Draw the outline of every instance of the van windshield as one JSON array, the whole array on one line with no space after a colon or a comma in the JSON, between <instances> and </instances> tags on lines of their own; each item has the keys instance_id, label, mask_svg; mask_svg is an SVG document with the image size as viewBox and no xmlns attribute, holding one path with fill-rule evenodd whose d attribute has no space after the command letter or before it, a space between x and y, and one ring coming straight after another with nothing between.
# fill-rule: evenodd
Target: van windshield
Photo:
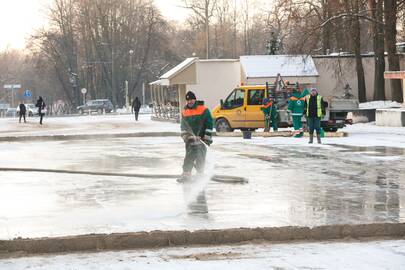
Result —
<instances>
[{"instance_id":1,"label":"van windshield","mask_svg":"<svg viewBox=\"0 0 405 270\"><path fill-rule=\"evenodd\" d=\"M236 108L244 105L244 90L240 89L235 89L227 98L224 102L223 107L225 109L229 109Z\"/></svg>"}]
</instances>

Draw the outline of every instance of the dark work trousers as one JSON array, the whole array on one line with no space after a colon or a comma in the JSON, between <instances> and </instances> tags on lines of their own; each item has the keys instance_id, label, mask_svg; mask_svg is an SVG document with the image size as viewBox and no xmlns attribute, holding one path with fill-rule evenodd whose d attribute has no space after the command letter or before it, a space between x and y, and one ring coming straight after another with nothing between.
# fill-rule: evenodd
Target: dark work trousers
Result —
<instances>
[{"instance_id":1,"label":"dark work trousers","mask_svg":"<svg viewBox=\"0 0 405 270\"><path fill-rule=\"evenodd\" d=\"M308 127L310 135L314 133L314 130L316 130L317 134L320 134L321 128L321 119L318 117L308 117L307 120Z\"/></svg>"},{"instance_id":2,"label":"dark work trousers","mask_svg":"<svg viewBox=\"0 0 405 270\"><path fill-rule=\"evenodd\" d=\"M193 168L194 167L195 167L198 173L204 173L205 160L206 156L206 152L207 150L205 145L201 143L193 145L191 144L186 144L186 154L184 159L183 168L183 172L191 172Z\"/></svg>"},{"instance_id":3,"label":"dark work trousers","mask_svg":"<svg viewBox=\"0 0 405 270\"><path fill-rule=\"evenodd\" d=\"M24 119L24 123L26 123L26 113L21 113L20 111L19 118L19 123L21 123L21 119L23 118Z\"/></svg>"},{"instance_id":4,"label":"dark work trousers","mask_svg":"<svg viewBox=\"0 0 405 270\"><path fill-rule=\"evenodd\" d=\"M134 112L135 116L135 120L138 121L139 111L135 110Z\"/></svg>"},{"instance_id":5,"label":"dark work trousers","mask_svg":"<svg viewBox=\"0 0 405 270\"><path fill-rule=\"evenodd\" d=\"M39 114L40 118L40 124L42 125L44 113L40 112Z\"/></svg>"}]
</instances>

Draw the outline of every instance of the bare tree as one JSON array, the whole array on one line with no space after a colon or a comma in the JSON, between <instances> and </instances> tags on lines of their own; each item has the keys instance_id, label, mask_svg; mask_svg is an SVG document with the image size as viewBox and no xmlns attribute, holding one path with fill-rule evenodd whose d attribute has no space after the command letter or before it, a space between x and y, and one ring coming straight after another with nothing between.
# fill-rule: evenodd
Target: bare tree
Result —
<instances>
[{"instance_id":1,"label":"bare tree","mask_svg":"<svg viewBox=\"0 0 405 270\"><path fill-rule=\"evenodd\" d=\"M388 55L388 63L390 71L399 71L400 69L399 57L398 57L396 49L397 33L397 24L398 0L384 0L384 11L385 27L384 29L386 46ZM392 100L402 103L403 102L403 98L400 80L390 80L392 95Z\"/></svg>"},{"instance_id":2,"label":"bare tree","mask_svg":"<svg viewBox=\"0 0 405 270\"><path fill-rule=\"evenodd\" d=\"M217 0L183 0L184 6L186 8L192 10L195 16L197 21L203 25L205 34L205 56L208 60L210 57L210 26L211 18L213 17L215 9L217 5Z\"/></svg>"},{"instance_id":3,"label":"bare tree","mask_svg":"<svg viewBox=\"0 0 405 270\"><path fill-rule=\"evenodd\" d=\"M108 98L112 100L113 104L121 106L125 103L126 95L124 87L126 81L130 79L129 95L134 96L139 94L141 90L141 80L155 79L155 71L167 64L164 56L172 54L168 46L168 32L170 28L162 18L158 10L151 1L145 0L54 0L50 12L50 28L39 32L33 37L32 53L39 51L53 63L60 82L70 103L74 106L80 102L79 86L84 86L89 89L90 98ZM75 74L77 84L72 88L72 74ZM129 51L134 52L130 57Z\"/></svg>"},{"instance_id":4,"label":"bare tree","mask_svg":"<svg viewBox=\"0 0 405 270\"><path fill-rule=\"evenodd\" d=\"M383 0L369 0L368 2L371 15L373 21L371 25L373 37L374 51L375 64L374 83L374 100L385 100L385 84L383 75L385 70L384 38L383 15Z\"/></svg>"},{"instance_id":5,"label":"bare tree","mask_svg":"<svg viewBox=\"0 0 405 270\"><path fill-rule=\"evenodd\" d=\"M360 4L361 6L360 0L345 0L346 12L350 14L349 19L350 31L352 39L352 46L356 61L356 68L358 88L358 97L360 102L367 102L366 93L366 87L365 83L364 70L362 62L361 49L361 28L360 21L358 15L360 11Z\"/></svg>"}]
</instances>

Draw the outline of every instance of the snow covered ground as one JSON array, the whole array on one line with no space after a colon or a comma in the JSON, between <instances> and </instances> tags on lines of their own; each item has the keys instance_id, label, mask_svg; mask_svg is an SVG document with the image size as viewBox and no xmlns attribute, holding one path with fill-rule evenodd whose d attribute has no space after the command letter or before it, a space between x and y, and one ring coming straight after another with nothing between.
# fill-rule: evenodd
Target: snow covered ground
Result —
<instances>
[{"instance_id":1,"label":"snow covered ground","mask_svg":"<svg viewBox=\"0 0 405 270\"><path fill-rule=\"evenodd\" d=\"M394 101L374 101L370 102L360 103L359 106L360 109L379 109L394 108L398 108L402 107L402 104Z\"/></svg>"},{"instance_id":2,"label":"snow covered ground","mask_svg":"<svg viewBox=\"0 0 405 270\"><path fill-rule=\"evenodd\" d=\"M145 132L172 131L179 132L179 126L171 123L152 121L149 114L145 114L139 115L139 120L137 123L134 119L134 115L90 115L67 117L44 117L44 125L39 125L39 119L36 117L29 117L27 125L23 123L19 124L17 118L0 118L0 136L23 136L59 135L92 134L113 134L122 133Z\"/></svg>"},{"instance_id":3,"label":"snow covered ground","mask_svg":"<svg viewBox=\"0 0 405 270\"><path fill-rule=\"evenodd\" d=\"M135 123L133 115L99 115L67 117L60 117L46 118L42 127L37 123L38 119L34 117L29 119L27 124L19 124L17 119L7 118L0 118L0 136L30 136L53 135L102 134L134 133L139 132L180 132L179 124L164 122L152 121L149 114L140 115L140 121ZM374 122L365 124L361 123L346 127L341 130L349 133L349 137L343 138L331 138L325 139L325 143L365 146L385 146L405 148L405 128L385 127L376 126ZM292 138L266 138L266 142L281 144L306 145L306 139L296 140ZM257 142L254 139L252 143Z\"/></svg>"},{"instance_id":4,"label":"snow covered ground","mask_svg":"<svg viewBox=\"0 0 405 270\"><path fill-rule=\"evenodd\" d=\"M361 242L332 242L310 243L264 244L233 246L176 248L152 250L141 250L114 252L71 254L67 255L54 255L6 259L0 260L0 269L9 270L21 270L25 269L38 270L95 270L101 269L106 270L139 269L143 270L152 269L205 269L227 269L231 270L258 269L290 270L301 269L366 270L375 269L396 270L403 269L405 262L405 240L387 240L385 241Z\"/></svg>"}]
</instances>

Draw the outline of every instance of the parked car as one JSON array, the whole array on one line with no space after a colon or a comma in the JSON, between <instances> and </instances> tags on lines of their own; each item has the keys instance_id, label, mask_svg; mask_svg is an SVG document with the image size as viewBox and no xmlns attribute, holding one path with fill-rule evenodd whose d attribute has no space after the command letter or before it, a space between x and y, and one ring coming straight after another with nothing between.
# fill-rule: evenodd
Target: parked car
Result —
<instances>
[{"instance_id":1,"label":"parked car","mask_svg":"<svg viewBox=\"0 0 405 270\"><path fill-rule=\"evenodd\" d=\"M7 117L15 117L17 116L17 112L16 108L8 108L5 115Z\"/></svg>"},{"instance_id":2,"label":"parked car","mask_svg":"<svg viewBox=\"0 0 405 270\"><path fill-rule=\"evenodd\" d=\"M114 108L113 105L110 100L106 99L99 99L95 100L91 100L87 101L85 105L79 106L78 105L77 110L80 114L87 113L96 112L100 114L104 112L108 113L112 112Z\"/></svg>"},{"instance_id":3,"label":"parked car","mask_svg":"<svg viewBox=\"0 0 405 270\"><path fill-rule=\"evenodd\" d=\"M0 100L0 117L3 116L5 116L7 111L7 110L10 106L9 104L2 100Z\"/></svg>"},{"instance_id":4,"label":"parked car","mask_svg":"<svg viewBox=\"0 0 405 270\"><path fill-rule=\"evenodd\" d=\"M27 112L27 115L30 116L38 115L38 108L33 104L25 104ZM18 105L16 109L17 114L19 114L20 109Z\"/></svg>"}]
</instances>

